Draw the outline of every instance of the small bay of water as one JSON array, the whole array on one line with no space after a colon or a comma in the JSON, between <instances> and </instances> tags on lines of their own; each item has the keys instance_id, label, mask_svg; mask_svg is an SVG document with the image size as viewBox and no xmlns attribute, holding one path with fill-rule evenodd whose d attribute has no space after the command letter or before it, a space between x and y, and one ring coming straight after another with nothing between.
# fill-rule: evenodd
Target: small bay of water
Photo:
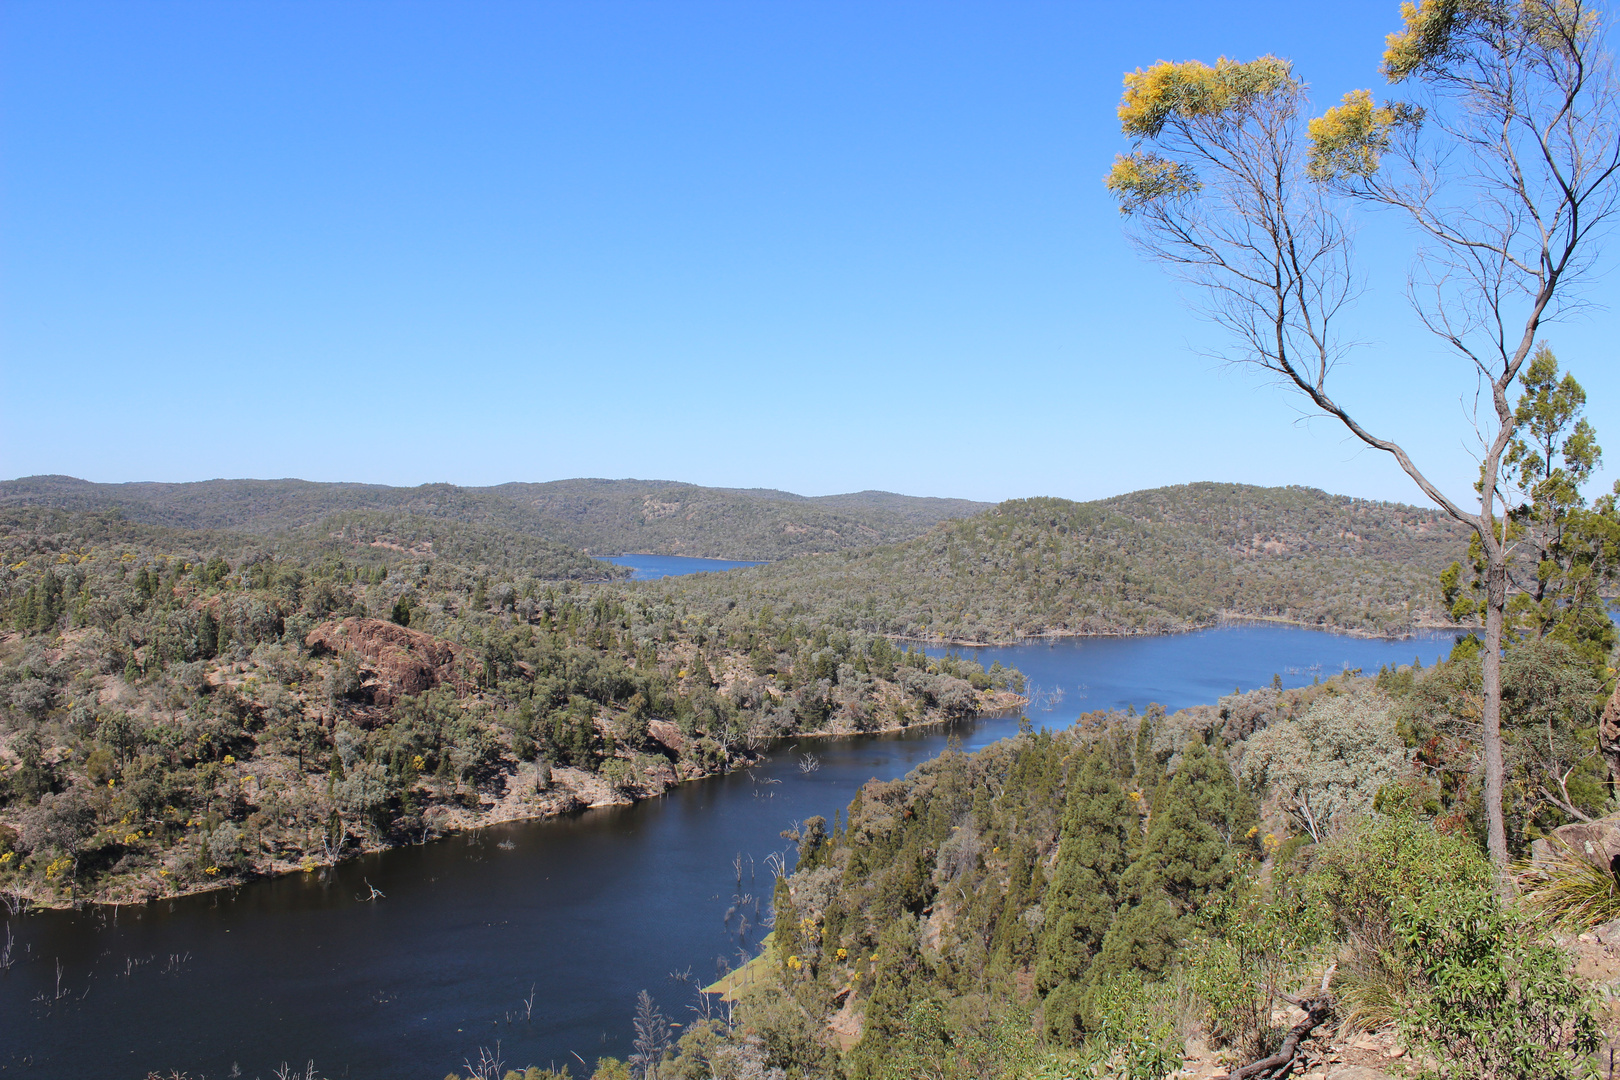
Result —
<instances>
[{"instance_id":1,"label":"small bay of water","mask_svg":"<svg viewBox=\"0 0 1620 1080\"><path fill-rule=\"evenodd\" d=\"M772 889L768 858L789 848L778 832L812 815L833 816L869 778L895 778L939 753L953 735L970 751L1015 733L1019 720L1008 716L888 736L801 741L782 746L756 768L681 786L661 799L546 821L517 823L355 860L324 874L294 874L226 892L116 909L44 912L8 920L17 962L0 976L0 1076L132 1078L179 1068L196 1078L269 1077L282 1061L335 1078L441 1077L498 1042L508 1067L568 1062L578 1077L600 1054L626 1055L636 993L646 988L676 1022L688 1021L700 987L757 946ZM962 652L1019 668L1042 693L1029 714L1038 725L1065 727L1082 711L1156 701L1172 710L1271 682L1274 673L1293 686L1343 670L1436 659L1450 648L1451 634L1395 641L1345 637L1286 626L1239 625L1164 637L1068 639Z\"/></svg>"},{"instance_id":2,"label":"small bay of water","mask_svg":"<svg viewBox=\"0 0 1620 1080\"><path fill-rule=\"evenodd\" d=\"M717 572L746 567L764 565L758 562L632 553L618 556L606 557L604 561L632 568L633 572L631 580L640 581L661 579L670 576L681 576L698 573Z\"/></svg>"},{"instance_id":3,"label":"small bay of water","mask_svg":"<svg viewBox=\"0 0 1620 1080\"><path fill-rule=\"evenodd\" d=\"M1152 702L1171 710L1215 702L1220 696L1271 684L1275 675L1286 688L1302 686L1356 668L1373 675L1384 664L1432 664L1448 655L1459 631L1435 631L1404 639L1366 638L1308 630L1287 624L1237 622L1183 634L1121 637L1054 638L1008 646L924 649L931 655L958 654L988 667L997 662L1024 672L1029 682L1032 718L1059 716L1071 720L1081 712L1131 706L1140 711Z\"/></svg>"}]
</instances>

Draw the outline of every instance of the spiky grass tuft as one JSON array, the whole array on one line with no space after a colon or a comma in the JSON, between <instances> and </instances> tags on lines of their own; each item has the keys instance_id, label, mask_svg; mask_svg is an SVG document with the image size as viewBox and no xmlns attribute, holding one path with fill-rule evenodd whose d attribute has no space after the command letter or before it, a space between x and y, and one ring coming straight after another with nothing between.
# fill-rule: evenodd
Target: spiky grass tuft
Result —
<instances>
[{"instance_id":1,"label":"spiky grass tuft","mask_svg":"<svg viewBox=\"0 0 1620 1080\"><path fill-rule=\"evenodd\" d=\"M1341 1017L1340 1037L1360 1032L1383 1029L1394 1024L1420 988L1421 979L1409 963L1403 961L1398 948L1387 928L1376 927L1361 933L1352 933L1346 947L1341 951L1332 986Z\"/></svg>"},{"instance_id":2,"label":"spiky grass tuft","mask_svg":"<svg viewBox=\"0 0 1620 1080\"><path fill-rule=\"evenodd\" d=\"M1566 842L1553 838L1553 861L1539 864L1521 863L1515 869L1515 876L1521 890L1521 898L1526 908L1548 923L1577 932L1620 918L1620 881L1614 873L1576 852Z\"/></svg>"}]
</instances>

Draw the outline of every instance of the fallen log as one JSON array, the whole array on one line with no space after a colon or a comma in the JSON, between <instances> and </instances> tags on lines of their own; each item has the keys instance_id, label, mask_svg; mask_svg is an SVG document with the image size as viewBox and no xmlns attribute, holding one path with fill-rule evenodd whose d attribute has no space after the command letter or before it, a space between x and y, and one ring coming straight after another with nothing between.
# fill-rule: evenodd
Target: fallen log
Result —
<instances>
[{"instance_id":1,"label":"fallen log","mask_svg":"<svg viewBox=\"0 0 1620 1080\"><path fill-rule=\"evenodd\" d=\"M1285 1075L1298 1053L1300 1044L1314 1028L1326 1020L1332 1014L1333 1002L1328 989L1337 964L1332 964L1324 974L1316 997L1303 999L1284 994L1278 995L1306 1012L1306 1017L1291 1028L1277 1052L1251 1064L1232 1068L1227 1080L1264 1080L1268 1077Z\"/></svg>"}]
</instances>

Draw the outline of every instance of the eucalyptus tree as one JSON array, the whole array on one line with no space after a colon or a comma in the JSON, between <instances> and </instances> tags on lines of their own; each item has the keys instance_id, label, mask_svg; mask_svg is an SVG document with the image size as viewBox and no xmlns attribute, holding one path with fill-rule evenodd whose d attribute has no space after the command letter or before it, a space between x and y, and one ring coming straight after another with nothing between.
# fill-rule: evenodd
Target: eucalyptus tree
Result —
<instances>
[{"instance_id":1,"label":"eucalyptus tree","mask_svg":"<svg viewBox=\"0 0 1620 1080\"><path fill-rule=\"evenodd\" d=\"M1127 75L1118 116L1135 149L1117 159L1106 180L1143 251L1189 281L1229 340L1223 356L1273 374L1369 447L1389 454L1430 499L1473 532L1484 558L1484 703L1481 727L1488 847L1499 870L1509 858L1502 810L1501 653L1508 596L1508 506L1501 486L1503 461L1519 425L1508 393L1524 368L1544 323L1581 306L1574 287L1595 268L1601 235L1614 218L1620 165L1614 80L1600 9L1585 0L1423 0L1402 6L1402 28L1388 37L1381 72L1407 96L1379 103L1369 90L1354 90L1320 117L1309 119L1305 85L1287 61L1270 55L1250 62L1162 62ZM1395 210L1415 229L1420 245L1406 284L1418 317L1461 362L1464 384L1479 390L1480 485L1478 507L1452 500L1396 439L1368 427L1341 394L1333 372L1354 343L1343 331L1361 284L1352 259L1352 216L1361 208Z\"/></svg>"}]
</instances>

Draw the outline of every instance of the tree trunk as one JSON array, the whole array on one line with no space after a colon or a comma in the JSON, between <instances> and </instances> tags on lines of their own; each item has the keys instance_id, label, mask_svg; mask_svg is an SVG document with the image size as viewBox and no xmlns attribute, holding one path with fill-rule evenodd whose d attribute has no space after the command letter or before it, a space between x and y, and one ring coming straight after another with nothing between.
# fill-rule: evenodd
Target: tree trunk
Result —
<instances>
[{"instance_id":1,"label":"tree trunk","mask_svg":"<svg viewBox=\"0 0 1620 1080\"><path fill-rule=\"evenodd\" d=\"M1482 656L1483 703L1482 716L1482 740L1484 755L1484 794L1488 852L1495 868L1504 881L1509 866L1503 809L1504 762L1501 735L1501 666L1507 586L1505 554L1500 547L1493 544L1488 547L1486 583L1487 597L1484 646Z\"/></svg>"}]
</instances>

